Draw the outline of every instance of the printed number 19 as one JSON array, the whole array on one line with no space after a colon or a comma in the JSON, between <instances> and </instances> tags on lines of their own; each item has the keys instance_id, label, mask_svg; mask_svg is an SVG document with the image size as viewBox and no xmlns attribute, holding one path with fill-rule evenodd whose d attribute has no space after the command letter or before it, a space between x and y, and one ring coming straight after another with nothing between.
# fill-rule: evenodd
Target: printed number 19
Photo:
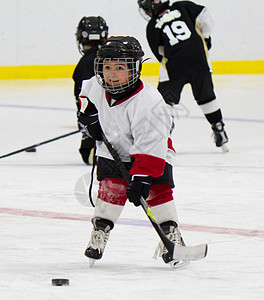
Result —
<instances>
[{"instance_id":1,"label":"printed number 19","mask_svg":"<svg viewBox=\"0 0 264 300\"><path fill-rule=\"evenodd\" d=\"M174 21L170 26L168 25L165 26L163 30L163 31L167 36L169 40L171 46L173 46L179 42L179 40L184 41L182 40L186 40L191 37L191 32L187 26L185 22L181 21ZM175 33L176 35L176 36L174 35Z\"/></svg>"}]
</instances>

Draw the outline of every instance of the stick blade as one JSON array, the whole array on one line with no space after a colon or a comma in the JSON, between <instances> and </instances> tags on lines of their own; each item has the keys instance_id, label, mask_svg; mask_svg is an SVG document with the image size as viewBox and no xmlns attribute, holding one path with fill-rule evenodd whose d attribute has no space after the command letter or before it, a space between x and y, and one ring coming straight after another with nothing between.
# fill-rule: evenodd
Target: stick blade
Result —
<instances>
[{"instance_id":1,"label":"stick blade","mask_svg":"<svg viewBox=\"0 0 264 300\"><path fill-rule=\"evenodd\" d=\"M221 147L222 151L225 153L229 152L229 149L227 145L225 144L224 143Z\"/></svg>"},{"instance_id":2,"label":"stick blade","mask_svg":"<svg viewBox=\"0 0 264 300\"><path fill-rule=\"evenodd\" d=\"M175 260L190 261L199 260L205 258L207 254L208 249L208 245L207 244L203 244L192 246L183 246L175 244L173 254L173 259Z\"/></svg>"}]
</instances>

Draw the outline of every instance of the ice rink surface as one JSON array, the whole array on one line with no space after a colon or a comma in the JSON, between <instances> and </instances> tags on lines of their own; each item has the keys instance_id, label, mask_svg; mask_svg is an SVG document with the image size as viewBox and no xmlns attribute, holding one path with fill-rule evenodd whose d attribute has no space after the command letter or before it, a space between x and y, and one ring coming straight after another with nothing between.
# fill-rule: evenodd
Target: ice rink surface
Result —
<instances>
[{"instance_id":1,"label":"ice rink surface","mask_svg":"<svg viewBox=\"0 0 264 300\"><path fill-rule=\"evenodd\" d=\"M36 153L19 153L0 160L0 300L35 299L41 300L96 299L104 300L119 299L200 300L251 300L264 299L264 97L264 75L244 75L230 76L219 75L214 77L217 99L222 109L230 142L230 153L223 153L213 145L210 126L193 100L190 88L185 86L181 102L176 111L176 127L173 133L173 142L178 155L175 161L174 176L176 187L174 191L181 230L186 244L209 243L209 254L204 260L193 262L182 270L173 270L160 260L151 259L159 239L147 219L142 209L127 203L119 221L111 234L103 258L90 269L88 260L83 254L90 237L91 225L89 221L93 212L93 207L75 197L75 193L86 189L91 167L82 163L78 150L80 139L80 133L39 147ZM77 130L72 80L68 79L56 80L32 80L0 81L0 155ZM51 285L51 278L69 278L70 286L58 287ZM144 78L155 85L155 78ZM99 183L94 183L93 196Z\"/></svg>"}]
</instances>

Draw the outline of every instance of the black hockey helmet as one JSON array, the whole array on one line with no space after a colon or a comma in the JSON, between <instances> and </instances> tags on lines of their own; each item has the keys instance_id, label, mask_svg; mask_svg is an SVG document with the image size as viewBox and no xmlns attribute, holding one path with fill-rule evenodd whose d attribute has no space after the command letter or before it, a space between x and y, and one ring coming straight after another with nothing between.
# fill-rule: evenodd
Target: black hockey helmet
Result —
<instances>
[{"instance_id":1,"label":"black hockey helmet","mask_svg":"<svg viewBox=\"0 0 264 300\"><path fill-rule=\"evenodd\" d=\"M125 92L129 89L136 83L139 78L142 67L142 59L144 55L144 52L138 40L131 36L112 36L105 41L97 52L97 56L95 60L94 67L94 71L98 81L101 86L109 92L113 94L117 94ZM103 72L104 64L109 63L113 60L118 63L126 63L129 75L128 76L128 80L126 84L112 85L107 85L104 79Z\"/></svg>"},{"instance_id":2,"label":"black hockey helmet","mask_svg":"<svg viewBox=\"0 0 264 300\"><path fill-rule=\"evenodd\" d=\"M133 58L137 60L140 60L144 55L144 53L140 44L138 40L135 38L131 36L112 36L106 40L98 51L97 53L97 57L102 58L122 58L120 57L129 58Z\"/></svg>"},{"instance_id":3,"label":"black hockey helmet","mask_svg":"<svg viewBox=\"0 0 264 300\"><path fill-rule=\"evenodd\" d=\"M80 21L77 28L76 37L78 48L81 54L83 54L84 53L83 48L84 45L88 45L90 43L95 45L99 45L101 44L107 39L108 35L108 27L105 20L100 16L91 16L89 17L83 17Z\"/></svg>"},{"instance_id":4,"label":"black hockey helmet","mask_svg":"<svg viewBox=\"0 0 264 300\"><path fill-rule=\"evenodd\" d=\"M158 15L160 11L161 11L168 8L169 6L169 0L137 0L139 8L139 9L143 10L146 15L149 16L154 17Z\"/></svg>"}]
</instances>

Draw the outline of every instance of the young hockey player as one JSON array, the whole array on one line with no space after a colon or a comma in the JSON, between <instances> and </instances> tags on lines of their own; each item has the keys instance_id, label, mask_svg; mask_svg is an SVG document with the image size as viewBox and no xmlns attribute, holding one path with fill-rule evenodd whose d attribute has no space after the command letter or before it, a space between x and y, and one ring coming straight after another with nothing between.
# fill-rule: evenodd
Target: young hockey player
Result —
<instances>
[{"instance_id":1,"label":"young hockey player","mask_svg":"<svg viewBox=\"0 0 264 300\"><path fill-rule=\"evenodd\" d=\"M87 130L87 134L97 140L97 146L96 153L98 158L97 169L97 177L100 182L98 195L92 220L93 230L85 254L89 258L92 266L95 260L101 259L110 233L119 217L128 198L136 206L140 206L140 196L144 197L157 221L169 239L175 243L182 245L183 241L179 229L172 189L174 187L171 160L175 153L169 136L170 126L170 113L160 93L151 85L140 80L140 75L144 53L139 42L134 37L126 36L114 36L107 39L98 51L95 63L95 77L84 82L79 98L81 106L79 120ZM117 151L130 173L131 181L129 186L102 140L102 131ZM156 252L165 262L174 265L178 263L166 257L167 250L161 241Z\"/></svg>"},{"instance_id":2,"label":"young hockey player","mask_svg":"<svg viewBox=\"0 0 264 300\"><path fill-rule=\"evenodd\" d=\"M222 119L222 113L217 103L214 90L211 74L211 67L208 58L208 51L211 47L211 37L210 37L213 21L206 7L194 3L190 1L180 1L174 2L171 7L168 0L138 0L139 7L144 13L150 17L146 30L147 38L150 47L157 60L161 63L158 89L163 96L167 104L172 106L179 103L181 92L185 84L190 83L194 97L213 130L214 140L217 147L221 147L224 152L228 151L227 145L228 139L227 135L224 129L224 123Z\"/></svg>"},{"instance_id":3,"label":"young hockey player","mask_svg":"<svg viewBox=\"0 0 264 300\"><path fill-rule=\"evenodd\" d=\"M108 33L108 27L105 21L102 17L98 16L91 16L89 17L83 17L80 21L77 28L76 37L79 52L83 55L82 56L77 65L75 69L73 74L74 86L74 93L76 101L77 110L77 114L79 113L80 107L78 98L81 88L83 80L87 80L94 76L94 60L96 56L96 53L100 45L107 39ZM86 134L82 133L82 139L79 151L82 157L83 161L87 164L92 164L93 160L93 150L95 145L95 141L93 138L89 138Z\"/></svg>"}]
</instances>

